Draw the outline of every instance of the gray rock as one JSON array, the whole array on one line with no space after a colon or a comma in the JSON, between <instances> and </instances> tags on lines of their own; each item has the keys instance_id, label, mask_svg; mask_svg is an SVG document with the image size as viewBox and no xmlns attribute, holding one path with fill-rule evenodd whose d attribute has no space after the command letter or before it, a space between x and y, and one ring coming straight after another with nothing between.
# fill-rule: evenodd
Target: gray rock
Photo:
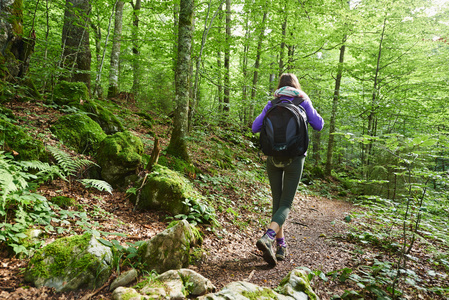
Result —
<instances>
[{"instance_id":1,"label":"gray rock","mask_svg":"<svg viewBox=\"0 0 449 300\"><path fill-rule=\"evenodd\" d=\"M261 287L251 283L243 281L239 281L235 282L232 282L227 285L220 291L214 294L208 294L197 299L202 300L233 300L264 299L268 299L291 300L295 298L287 296L282 295L277 293L270 289L265 287Z\"/></svg>"},{"instance_id":2,"label":"gray rock","mask_svg":"<svg viewBox=\"0 0 449 300\"><path fill-rule=\"evenodd\" d=\"M107 281L111 273L112 254L111 249L98 242L96 238L90 234L86 234L82 235L67 237L59 239L37 251L30 261L25 273L25 280L32 283L39 288L43 286L51 287L55 288L57 292L76 290L82 288L88 288L92 289L102 285Z\"/></svg>"},{"instance_id":3,"label":"gray rock","mask_svg":"<svg viewBox=\"0 0 449 300\"><path fill-rule=\"evenodd\" d=\"M173 226L158 234L148 241L144 243L139 247L138 252L142 259L143 264L147 266L148 271L154 270L159 274L169 270L175 270L187 267L189 265L190 251L192 245L196 243L196 238L193 233L190 225L187 221L183 220L181 221L175 222Z\"/></svg>"},{"instance_id":4,"label":"gray rock","mask_svg":"<svg viewBox=\"0 0 449 300\"><path fill-rule=\"evenodd\" d=\"M143 296L134 289L133 288L117 287L112 294L112 300L135 300L150 299L149 297L145 296Z\"/></svg>"},{"instance_id":5,"label":"gray rock","mask_svg":"<svg viewBox=\"0 0 449 300\"><path fill-rule=\"evenodd\" d=\"M285 295L289 295L295 299L307 299L315 300L319 299L311 287L308 277L307 272L303 270L294 269L282 280L278 288L279 292Z\"/></svg>"},{"instance_id":6,"label":"gray rock","mask_svg":"<svg viewBox=\"0 0 449 300\"><path fill-rule=\"evenodd\" d=\"M121 286L125 286L127 285L136 279L138 275L137 271L135 269L131 269L119 275L111 284L109 290L112 291Z\"/></svg>"},{"instance_id":7,"label":"gray rock","mask_svg":"<svg viewBox=\"0 0 449 300\"><path fill-rule=\"evenodd\" d=\"M181 269L179 270L171 270L164 273L157 277L157 280L161 282L165 286L167 291L170 298L173 299L175 295L181 295L198 296L213 292L217 289L212 283L212 282L201 275L192 270L188 269Z\"/></svg>"}]
</instances>

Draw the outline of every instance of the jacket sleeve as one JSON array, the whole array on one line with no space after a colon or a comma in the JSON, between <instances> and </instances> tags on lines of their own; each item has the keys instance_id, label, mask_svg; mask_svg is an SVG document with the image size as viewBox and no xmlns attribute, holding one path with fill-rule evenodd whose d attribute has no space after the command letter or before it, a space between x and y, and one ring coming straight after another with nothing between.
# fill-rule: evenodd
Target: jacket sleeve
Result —
<instances>
[{"instance_id":1,"label":"jacket sleeve","mask_svg":"<svg viewBox=\"0 0 449 300\"><path fill-rule=\"evenodd\" d=\"M254 121L252 125L252 129L253 133L255 133L260 132L263 124L263 120L265 116L267 111L272 107L272 105L271 101L269 101L261 113Z\"/></svg>"},{"instance_id":2,"label":"jacket sleeve","mask_svg":"<svg viewBox=\"0 0 449 300\"><path fill-rule=\"evenodd\" d=\"M305 110L307 115L308 121L308 122L312 127L314 129L318 131L322 131L324 124L324 120L314 108L310 99L308 97L300 104Z\"/></svg>"}]
</instances>

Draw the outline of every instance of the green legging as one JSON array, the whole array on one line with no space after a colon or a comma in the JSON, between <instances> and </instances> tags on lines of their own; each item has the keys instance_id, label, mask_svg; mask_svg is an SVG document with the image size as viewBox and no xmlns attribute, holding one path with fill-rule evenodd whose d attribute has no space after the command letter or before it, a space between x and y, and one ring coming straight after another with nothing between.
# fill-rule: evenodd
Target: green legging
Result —
<instances>
[{"instance_id":1,"label":"green legging","mask_svg":"<svg viewBox=\"0 0 449 300\"><path fill-rule=\"evenodd\" d=\"M281 228L287 218L293 202L294 197L296 193L298 185L302 175L305 156L299 156L294 158L281 160L271 157L267 157L267 171L272 193L273 202L272 221L277 223Z\"/></svg>"}]
</instances>

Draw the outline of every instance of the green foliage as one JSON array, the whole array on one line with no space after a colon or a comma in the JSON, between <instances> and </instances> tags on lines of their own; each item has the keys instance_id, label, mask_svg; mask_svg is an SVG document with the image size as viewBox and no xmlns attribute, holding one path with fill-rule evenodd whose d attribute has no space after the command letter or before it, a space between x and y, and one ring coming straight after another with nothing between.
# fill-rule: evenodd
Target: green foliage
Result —
<instances>
[{"instance_id":1,"label":"green foliage","mask_svg":"<svg viewBox=\"0 0 449 300\"><path fill-rule=\"evenodd\" d=\"M206 203L203 203L199 200L192 198L187 198L182 202L189 207L189 212L186 214L179 214L174 216L173 218L186 220L190 223L194 225L201 224L211 224L215 226L219 225L218 219L217 221L215 210L211 206Z\"/></svg>"},{"instance_id":2,"label":"green foliage","mask_svg":"<svg viewBox=\"0 0 449 300\"><path fill-rule=\"evenodd\" d=\"M105 191L111 194L113 189L111 185L107 182L103 180L91 179L80 179L82 180L78 180L84 185L85 188L94 188L100 191Z\"/></svg>"},{"instance_id":3,"label":"green foliage","mask_svg":"<svg viewBox=\"0 0 449 300\"><path fill-rule=\"evenodd\" d=\"M51 203L44 197L36 193L29 191L35 189L40 182L51 180L57 177L67 180L85 166L93 163L85 159L70 158L70 155L57 148L49 147L59 165L51 165L38 161L15 161L12 155L8 153L0 152L0 216L5 219L0 224L3 229L0 232L0 241L4 242L15 254L30 254L29 250L40 245L39 241L24 241L28 238L27 231L35 226L43 227L46 232L50 233L56 231L60 233L66 230L62 227L52 227L58 223L65 225L67 219L78 219L77 225L88 230L95 224L89 221L85 213L73 212L62 210L58 207L67 207L77 204L73 199L61 196L52 198ZM113 191L106 182L96 181L85 181L92 187L109 192ZM38 170L38 172L29 172L32 170Z\"/></svg>"},{"instance_id":4,"label":"green foliage","mask_svg":"<svg viewBox=\"0 0 449 300\"><path fill-rule=\"evenodd\" d=\"M119 241L114 239L110 241L100 238L99 237L98 241L106 246L111 247L113 251L113 269L114 267L119 275L120 273L120 268L125 265L131 266L131 267L141 271L146 269L143 264L142 260L138 254L138 250L141 245L145 243L145 241L137 241L136 243L126 242L127 246L123 246Z\"/></svg>"}]
</instances>

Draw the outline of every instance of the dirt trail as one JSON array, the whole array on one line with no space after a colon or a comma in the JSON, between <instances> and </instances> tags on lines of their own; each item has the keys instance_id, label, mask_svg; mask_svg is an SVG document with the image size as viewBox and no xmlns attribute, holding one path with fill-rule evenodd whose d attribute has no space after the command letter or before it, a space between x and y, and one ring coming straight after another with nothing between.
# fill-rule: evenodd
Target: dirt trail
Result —
<instances>
[{"instance_id":1,"label":"dirt trail","mask_svg":"<svg viewBox=\"0 0 449 300\"><path fill-rule=\"evenodd\" d=\"M263 260L255 246L255 242L264 232L242 232L236 227L228 239L214 239L206 240L204 247L209 250L209 255L200 263L192 267L211 281L219 288L232 281L245 280L258 285L273 288L293 269L300 266L308 267L313 270L318 269L326 272L343 268L350 264L351 256L348 251L352 246L341 241L335 241L332 237L336 234L344 232L348 227L343 218L356 208L347 202L317 197L308 197L302 196L298 193L293 204L293 208L286 223L285 232L288 248L288 255L286 260L278 263L276 267L270 268ZM321 295L321 299L326 299L326 295Z\"/></svg>"}]
</instances>

